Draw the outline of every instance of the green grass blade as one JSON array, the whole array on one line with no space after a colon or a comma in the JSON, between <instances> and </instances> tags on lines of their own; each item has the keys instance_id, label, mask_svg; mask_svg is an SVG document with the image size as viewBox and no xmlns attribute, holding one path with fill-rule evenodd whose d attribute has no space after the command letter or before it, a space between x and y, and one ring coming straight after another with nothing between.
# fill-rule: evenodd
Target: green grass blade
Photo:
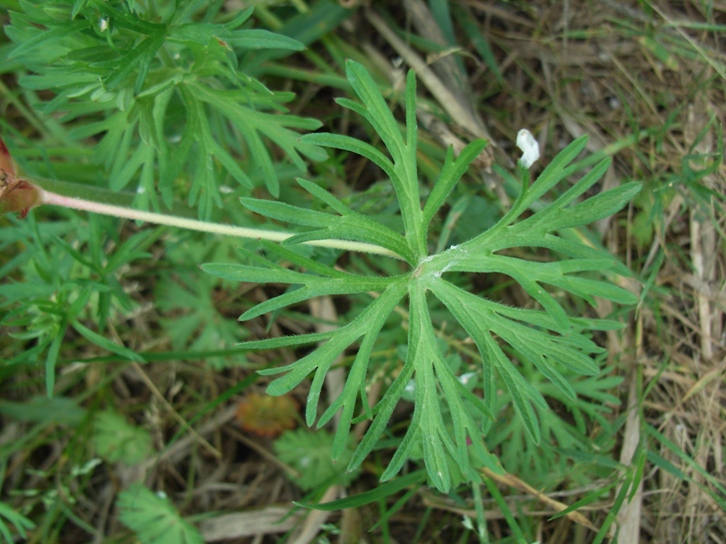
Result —
<instances>
[{"instance_id":1,"label":"green grass blade","mask_svg":"<svg viewBox=\"0 0 726 544\"><path fill-rule=\"evenodd\" d=\"M371 490L346 498L324 503L315 504L311 503L295 503L301 506L317 510L328 511L335 511L350 508L355 508L383 500L398 492L411 486L419 487L425 479L425 472L422 470L418 470L382 484Z\"/></svg>"}]
</instances>

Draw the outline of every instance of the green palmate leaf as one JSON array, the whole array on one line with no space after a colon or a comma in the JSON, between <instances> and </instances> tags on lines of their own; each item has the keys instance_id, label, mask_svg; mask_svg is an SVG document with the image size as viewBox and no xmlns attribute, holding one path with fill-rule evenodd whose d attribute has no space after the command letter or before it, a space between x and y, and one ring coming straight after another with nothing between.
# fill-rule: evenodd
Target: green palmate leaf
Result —
<instances>
[{"instance_id":1,"label":"green palmate leaf","mask_svg":"<svg viewBox=\"0 0 726 544\"><path fill-rule=\"evenodd\" d=\"M171 206L176 192L198 207L200 217L208 218L223 201L219 191L227 175L243 185L253 186L253 179L260 179L275 197L279 192L278 170L268 149L275 144L301 173L306 167L301 155L317 161L326 157L319 146L300 140L298 129L316 130L320 122L287 115L283 104L291 98L291 94L270 92L263 84L244 73L246 57L236 54L248 49L302 50L303 44L291 38L260 29L238 28L253 12L245 9L230 22L216 22L224 15L203 12L208 6L201 2L154 3L136 11L126 5L95 1L85 2L20 3L24 13L13 13L6 31L15 45L9 56L24 63L30 74L20 80L27 89L55 92L55 96L36 106L49 114L61 113L60 122L70 125L70 137L78 140L99 135L94 161L106 168L110 187L116 192L134 184L139 194L134 203L137 207L158 208L158 192L166 206Z\"/></svg>"},{"instance_id":2,"label":"green palmate leaf","mask_svg":"<svg viewBox=\"0 0 726 544\"><path fill-rule=\"evenodd\" d=\"M164 495L154 493L141 484L134 484L119 495L117 505L121 522L135 532L141 544L203 544L204 540L194 526L180 516L176 509Z\"/></svg>"},{"instance_id":3,"label":"green palmate leaf","mask_svg":"<svg viewBox=\"0 0 726 544\"><path fill-rule=\"evenodd\" d=\"M464 481L479 483L482 466L501 473L500 462L486 447L490 440L500 443L501 431L494 437L487 435L503 416L525 441L545 446L551 439L568 448L585 447L566 424L553 426L547 396L571 409L580 433L585 431L585 416L608 426L595 404L581 400L583 395L604 403L614 399L602 390L613 386L593 358L604 351L589 336L591 331L618 329L616 321L570 317L565 310L567 296L577 296L596 306L598 298L629 305L637 300L633 294L605 280L602 275L627 274L627 268L602 251L581 242L567 230L619 211L639 190L638 184L627 184L578 203L608 169L609 161L600 162L549 204L538 201L557 185L578 170L573 160L585 148L586 138L577 139L557 156L530 187L528 171L521 169L522 189L511 210L491 228L460 245L427 257L426 230L452 189L484 147L485 141L471 142L456 159L449 149L441 172L424 206L420 200L416 156L415 87L412 72L408 76L406 94L406 128L403 132L370 75L358 63L347 62L347 76L361 103L342 98L337 102L366 118L383 140L389 155L347 136L316 134L303 137L304 142L358 153L380 166L396 193L404 230L400 233L353 209L314 183L301 180L300 185L334 213L276 202L244 198L245 207L270 218L314 229L295 235L279 248L265 243L268 259L277 256L288 268L257 255L246 254L251 264L205 264L201 269L228 280L299 285L248 310L240 319L250 319L317 296L378 292L374 299L333 331L241 343L244 349L265 349L319 343L313 350L290 365L261 371L266 375L283 374L272 381L267 392L278 395L288 392L312 374L306 414L307 424L322 426L340 414L331 454L336 459L346 451L352 423L373 419L349 461L348 470L356 469L390 430L390 420L405 391L415 404L398 447L382 476L383 481L394 478L410 459L423 459L429 483L445 492ZM406 273L386 276L350 274L296 253L290 244L325 237L377 243L402 256L411 267ZM408 338L405 353L376 406L369 406L365 390L378 340L399 305L407 301ZM526 309L513 308L460 288L463 274L507 274L540 306ZM355 349L343 390L318 417L321 393L326 373L342 353ZM479 357L463 351L466 359L447 353L446 335L474 340ZM548 248L562 260L538 263L527 259L525 248ZM465 384L460 365L479 369L481 386ZM438 319L446 319L446 334L442 333Z\"/></svg>"}]
</instances>

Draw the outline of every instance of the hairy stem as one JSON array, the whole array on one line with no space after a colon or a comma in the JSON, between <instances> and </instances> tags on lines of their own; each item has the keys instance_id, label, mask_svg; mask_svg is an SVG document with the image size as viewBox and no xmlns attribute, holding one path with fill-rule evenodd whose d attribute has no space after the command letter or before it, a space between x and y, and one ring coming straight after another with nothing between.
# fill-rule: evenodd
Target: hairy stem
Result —
<instances>
[{"instance_id":1,"label":"hairy stem","mask_svg":"<svg viewBox=\"0 0 726 544\"><path fill-rule=\"evenodd\" d=\"M267 240L281 242L293 236L293 233L241 227L202 221L157 213L142 211L124 207L105 204L83 199L63 196L40 188L42 203L91 212L111 216L182 228L192 230L242 238ZM332 239L302 242L308 245L375 254L402 259L399 255L383 247L367 243Z\"/></svg>"}]
</instances>

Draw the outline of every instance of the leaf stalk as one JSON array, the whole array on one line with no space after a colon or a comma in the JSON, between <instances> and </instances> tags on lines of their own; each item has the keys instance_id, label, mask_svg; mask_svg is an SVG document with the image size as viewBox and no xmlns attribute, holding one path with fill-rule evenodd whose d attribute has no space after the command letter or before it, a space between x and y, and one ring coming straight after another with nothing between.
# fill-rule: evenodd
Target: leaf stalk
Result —
<instances>
[{"instance_id":1,"label":"leaf stalk","mask_svg":"<svg viewBox=\"0 0 726 544\"><path fill-rule=\"evenodd\" d=\"M159 213L143 211L125 207L106 204L84 199L69 197L39 188L42 203L122 218L181 228L191 230L241 238L269 240L275 242L282 242L293 237L295 233L280 231L274 231L208 222ZM336 239L328 239L302 242L307 245L367 253L402 259L399 255L385 248L374 244Z\"/></svg>"}]
</instances>

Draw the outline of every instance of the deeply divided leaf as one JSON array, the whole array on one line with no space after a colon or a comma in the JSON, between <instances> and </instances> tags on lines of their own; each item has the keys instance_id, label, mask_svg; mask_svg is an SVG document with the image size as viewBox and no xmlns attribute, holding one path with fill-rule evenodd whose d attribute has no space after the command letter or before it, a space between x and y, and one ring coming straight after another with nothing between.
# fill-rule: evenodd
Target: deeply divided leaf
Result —
<instances>
[{"instance_id":1,"label":"deeply divided leaf","mask_svg":"<svg viewBox=\"0 0 726 544\"><path fill-rule=\"evenodd\" d=\"M34 106L49 115L59 114L61 123L85 120L86 124L70 133L76 139L100 135L94 160L106 169L112 190L118 191L132 184L140 196L134 203L137 207L158 208L157 191L165 205L171 206L175 195L197 207L200 217L207 219L222 202L220 190L228 178L249 187L260 182L276 197L280 192L276 160L292 164L302 173L306 166L302 156L319 161L327 156L319 146L301 141L298 129L314 130L320 126L319 121L288 115L284 105L290 93L274 93L246 72L244 51L264 49L299 51L305 47L297 40L262 29L238 27L253 13L251 9L243 10L229 22L215 21L213 16L203 17L203 2L174 2L134 9L133 3L79 2L20 3L23 10L33 14L13 13L6 33L15 44L8 57L22 63L29 74L19 84L35 91L46 101ZM272 147L282 150L280 159L273 160Z\"/></svg>"},{"instance_id":2,"label":"deeply divided leaf","mask_svg":"<svg viewBox=\"0 0 726 544\"><path fill-rule=\"evenodd\" d=\"M384 437L400 442L381 479L393 479L411 459L423 460L429 483L445 493L463 481L474 481L483 466L501 474L502 467L489 448L490 431L503 416L531 443L544 446L551 437L549 398L578 408L581 395L604 398L597 385L605 378L595 356L603 352L590 333L619 327L617 321L569 316L572 296L597 306L599 298L625 305L636 302L636 296L611 281L628 270L602 250L567 231L621 210L640 189L639 184L626 184L583 200L611 165L606 159L557 196L555 187L577 173L576 157L585 149L586 137L578 138L557 155L531 185L528 172L520 167L521 191L511 209L488 230L439 254L428 255L427 231L452 191L487 144L481 140L470 143L457 157L448 149L442 169L425 202L421 201L416 159L417 136L415 79L411 71L407 79L405 125L403 129L373 79L361 65L349 60L346 65L348 79L360 102L344 98L337 102L367 119L384 143L385 151L348 136L321 133L304 136L302 143L355 153L375 163L389 179L398 201L402 233L356 210L318 184L303 179L298 182L324 208L255 199L242 199L246 208L271 219L303 227L282 246L265 245L268 262L260 255L247 255L250 264L206 264L201 269L224 279L289 286L286 290L246 311L240 318L251 319L318 296L355 294L359 308L331 331L245 342L243 349L267 349L316 343L312 350L290 364L261 371L276 376L267 389L272 394L287 393L311 376L305 422L322 426L339 417L331 455L337 459L345 453L353 424L368 418L371 423L351 457L348 470L357 469ZM391 249L407 261L409 270L366 264L369 275L355 275L295 252L293 244L323 238L364 241ZM507 275L531 301L527 308L515 308L462 288L469 278L494 274ZM371 362L386 327L400 314L408 339L389 376L374 372ZM347 352L347 379L339 395L321 408L326 373ZM403 430L394 434L389 423L404 396L412 401ZM367 389L371 379L385 380L382 398L369 407ZM530 247L551 252L552 261L532 260ZM474 386L464 379L463 367L479 376ZM577 426L584 426L580 408L573 413ZM563 444L574 440L562 433ZM381 270L395 270L386 277ZM591 409L590 417L602 417Z\"/></svg>"}]
</instances>

